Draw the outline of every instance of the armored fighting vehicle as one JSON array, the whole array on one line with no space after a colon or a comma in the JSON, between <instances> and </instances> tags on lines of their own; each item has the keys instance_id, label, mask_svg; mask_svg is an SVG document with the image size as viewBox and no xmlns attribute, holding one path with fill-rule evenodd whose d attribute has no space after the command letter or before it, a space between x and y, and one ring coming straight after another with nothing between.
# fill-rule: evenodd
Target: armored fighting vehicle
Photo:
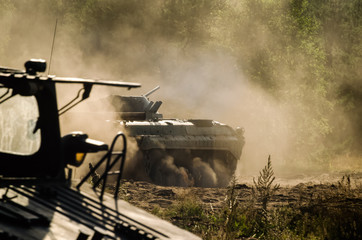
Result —
<instances>
[{"instance_id":1,"label":"armored fighting vehicle","mask_svg":"<svg viewBox=\"0 0 362 240\"><path fill-rule=\"evenodd\" d=\"M59 122L59 115L65 114L68 110L89 97L92 87L96 85L131 88L140 87L137 83L98 81L88 79L66 78L51 76L41 76L37 74L46 70L46 62L42 60L32 60L25 63L26 71L7 68L0 68L0 239L64 239L69 240L74 239L81 240L90 239L94 240L109 239L199 239L194 235L133 206L126 202L118 199L118 191L123 170L127 141L125 135L121 132L116 134L111 145L88 138L87 134L80 132L73 132L61 137ZM82 164L86 155L92 152L103 152L103 156L90 170L83 178L75 182L72 177L73 170ZM56 88L58 84L82 86L77 96L63 107L58 109L57 103ZM109 170L116 165L120 167L117 173L117 180L113 196L105 191ZM118 141L123 147L119 150L114 152L114 147ZM99 173L100 165L104 165L105 173ZM93 185L88 184L92 181Z\"/></svg>"},{"instance_id":2,"label":"armored fighting vehicle","mask_svg":"<svg viewBox=\"0 0 362 240\"><path fill-rule=\"evenodd\" d=\"M243 129L240 128L234 129L229 126L213 120L205 119L191 119L187 120L175 119L164 119L162 115L158 111L162 103L161 101L151 102L148 97L160 87L155 88L142 96L130 96L112 95L103 100L102 107L105 101L112 104L118 114L119 123L124 130L127 136L136 140L139 150L133 160L143 163L146 173L153 183L164 185L194 186L209 187L222 187L227 185L235 171L237 162L241 155L244 142Z\"/></svg>"}]
</instances>

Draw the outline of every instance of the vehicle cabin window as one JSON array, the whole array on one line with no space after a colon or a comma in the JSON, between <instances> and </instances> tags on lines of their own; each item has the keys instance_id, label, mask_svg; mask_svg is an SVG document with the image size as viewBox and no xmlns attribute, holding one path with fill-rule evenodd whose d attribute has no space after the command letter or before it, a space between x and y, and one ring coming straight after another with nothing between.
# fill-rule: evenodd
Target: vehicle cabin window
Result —
<instances>
[{"instance_id":1,"label":"vehicle cabin window","mask_svg":"<svg viewBox=\"0 0 362 240\"><path fill-rule=\"evenodd\" d=\"M36 98L32 96L23 97L25 96L16 95L0 104L0 152L22 155L30 155L36 153L40 147L40 129L34 130L39 116L39 113ZM8 89L0 88L0 96L2 96Z\"/></svg>"}]
</instances>

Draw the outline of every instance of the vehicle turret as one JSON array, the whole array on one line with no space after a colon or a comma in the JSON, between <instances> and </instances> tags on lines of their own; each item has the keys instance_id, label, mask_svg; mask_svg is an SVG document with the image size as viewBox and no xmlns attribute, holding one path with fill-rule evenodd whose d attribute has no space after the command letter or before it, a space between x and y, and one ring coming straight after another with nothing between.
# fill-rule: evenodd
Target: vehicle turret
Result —
<instances>
[{"instance_id":1,"label":"vehicle turret","mask_svg":"<svg viewBox=\"0 0 362 240\"><path fill-rule=\"evenodd\" d=\"M154 102L149 100L148 96L149 96L160 88L159 85L153 89L145 94L140 96L132 96L112 95L108 97L104 100L110 102L114 106L116 106L116 111L119 112L119 117L124 120L129 121L139 120L156 121L162 118L162 114L157 112L161 105L163 101L158 101Z\"/></svg>"}]
</instances>

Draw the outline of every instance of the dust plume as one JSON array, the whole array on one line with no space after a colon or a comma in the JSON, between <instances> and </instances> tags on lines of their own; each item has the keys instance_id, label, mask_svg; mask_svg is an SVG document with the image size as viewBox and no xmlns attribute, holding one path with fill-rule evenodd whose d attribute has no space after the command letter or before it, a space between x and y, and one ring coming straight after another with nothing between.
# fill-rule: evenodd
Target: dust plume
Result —
<instances>
[{"instance_id":1,"label":"dust plume","mask_svg":"<svg viewBox=\"0 0 362 240\"><path fill-rule=\"evenodd\" d=\"M159 151L152 151L146 161L149 166L149 175L153 182L159 185L170 186L181 186L185 187L190 186L209 187L226 186L229 182L223 182L224 179L228 179L229 177L226 173L219 171L217 176L215 171L211 167L207 160L199 157L192 157L186 153L184 154L176 153L170 154L163 150Z\"/></svg>"},{"instance_id":2,"label":"dust plume","mask_svg":"<svg viewBox=\"0 0 362 240\"><path fill-rule=\"evenodd\" d=\"M189 175L187 170L183 167L179 167L175 165L173 157L169 156L165 156L159 161L156 162L157 166L152 166L156 168L156 169L154 173L152 173L153 177L153 181L157 184L168 186L184 186L182 187L192 186L192 182L189 178Z\"/></svg>"},{"instance_id":3,"label":"dust plume","mask_svg":"<svg viewBox=\"0 0 362 240\"><path fill-rule=\"evenodd\" d=\"M194 158L192 162L192 166L190 166L190 169L192 169L192 173L193 179L197 186L206 187L212 187L221 185L223 184L220 184L221 179L219 179L214 171L207 162L203 161L201 158L197 157L195 158ZM228 184L223 185L224 186ZM218 175L221 176L223 175Z\"/></svg>"}]
</instances>

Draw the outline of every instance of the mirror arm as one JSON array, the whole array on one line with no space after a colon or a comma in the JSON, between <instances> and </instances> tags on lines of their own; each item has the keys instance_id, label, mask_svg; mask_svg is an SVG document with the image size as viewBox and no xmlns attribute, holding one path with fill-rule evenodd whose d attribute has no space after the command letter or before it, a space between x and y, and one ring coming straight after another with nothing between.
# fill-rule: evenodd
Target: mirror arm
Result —
<instances>
[{"instance_id":1,"label":"mirror arm","mask_svg":"<svg viewBox=\"0 0 362 240\"><path fill-rule=\"evenodd\" d=\"M59 116L63 114L69 110L74 107L81 102L88 98L92 89L93 84L85 83L84 83L82 88L78 91L77 96L64 106L58 110L58 114ZM77 101L75 100L79 99L82 91L83 91L83 93L81 99Z\"/></svg>"}]
</instances>

